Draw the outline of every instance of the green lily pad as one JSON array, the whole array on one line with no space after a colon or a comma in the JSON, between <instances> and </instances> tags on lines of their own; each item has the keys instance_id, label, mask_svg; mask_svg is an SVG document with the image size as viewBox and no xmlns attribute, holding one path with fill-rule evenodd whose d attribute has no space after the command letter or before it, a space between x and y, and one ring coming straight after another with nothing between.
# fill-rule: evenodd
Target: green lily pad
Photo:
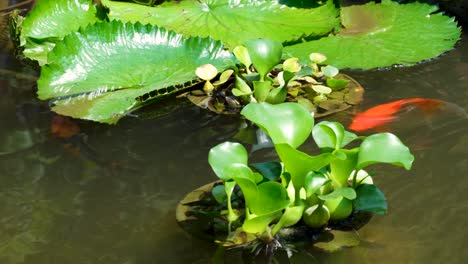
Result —
<instances>
[{"instance_id":1,"label":"green lily pad","mask_svg":"<svg viewBox=\"0 0 468 264\"><path fill-rule=\"evenodd\" d=\"M51 109L64 115L108 123L115 123L123 116L143 105L148 98L161 96L172 93L187 87L192 81L196 80L195 69L203 64L211 63L221 71L224 70L223 61L232 57L229 52L224 50L221 43L208 38L195 37L186 39L181 35L165 29L149 25L122 23L118 21L107 23L96 23L69 35L61 41L49 55L49 63L42 68L41 75L38 81L38 94L40 99L53 99L55 106Z\"/></svg>"},{"instance_id":2,"label":"green lily pad","mask_svg":"<svg viewBox=\"0 0 468 264\"><path fill-rule=\"evenodd\" d=\"M155 24L170 29L188 36L208 36L221 41L228 47L233 48L238 45L242 45L247 39L264 38L284 42L297 40L305 36L321 36L326 34L338 25L338 9L334 6L333 1L328 1L322 6L311 9L304 9L290 8L274 1L258 0L240 0L236 1L222 0L177 1L160 5L156 7L149 7L130 3L102 0L101 2L110 9L109 17L127 22L137 22Z\"/></svg>"},{"instance_id":3,"label":"green lily pad","mask_svg":"<svg viewBox=\"0 0 468 264\"><path fill-rule=\"evenodd\" d=\"M32 10L26 17L22 24L20 43L26 49L22 52L26 57L38 61L41 66L47 62L47 54L52 50L56 43L60 42L64 36L98 20L96 16L96 9L91 0L77 0L73 1L67 0L58 0L54 1L46 0L38 0Z\"/></svg>"},{"instance_id":4,"label":"green lily pad","mask_svg":"<svg viewBox=\"0 0 468 264\"><path fill-rule=\"evenodd\" d=\"M436 6L420 3L401 4L388 0L384 0L380 5L373 2L364 5L345 7L341 9L342 24L344 28L336 35L287 47L285 51L294 57L299 57L303 62L307 62L310 52L318 52L327 55L327 63L339 68L356 68L367 69L379 67L385 67L397 64L406 65L411 65L421 61L433 58L451 49L460 37L461 32L453 18L448 17L439 12Z\"/></svg>"}]
</instances>

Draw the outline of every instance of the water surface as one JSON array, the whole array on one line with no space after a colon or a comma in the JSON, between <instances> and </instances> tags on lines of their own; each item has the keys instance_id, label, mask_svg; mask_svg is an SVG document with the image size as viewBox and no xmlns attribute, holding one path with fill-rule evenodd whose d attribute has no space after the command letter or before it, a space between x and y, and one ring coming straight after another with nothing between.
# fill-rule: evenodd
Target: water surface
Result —
<instances>
[{"instance_id":1,"label":"water surface","mask_svg":"<svg viewBox=\"0 0 468 264\"><path fill-rule=\"evenodd\" d=\"M236 117L217 116L190 105L181 107L168 115L146 119L133 117L126 118L114 126L78 121L80 134L70 139L53 137L50 126L57 117L49 111L48 104L35 99L35 70L16 61L5 48L0 57L0 263L10 264L93 263L131 264L168 263L209 263L216 246L187 235L176 223L174 209L178 201L189 191L215 179L207 163L207 154L210 148L224 140L233 140L241 121ZM357 71L348 72L366 88L365 101L357 108L330 118L349 124L354 113L379 104L404 98L417 97L437 98L451 103L449 108L426 115L418 111L408 111L386 128L399 136L412 149L416 159L412 171L386 166L372 167L376 174L375 181L386 194L389 204L389 215L374 217L369 224L359 231L362 242L360 246L342 250L333 254L317 254L310 245L304 249L315 254L317 263L461 263L468 258L468 230L464 227L467 222L468 164L468 121L462 112L468 110L468 40L465 36L455 49L438 59L409 68L394 68L389 70L365 72ZM252 159L259 160L272 155L272 150L253 153ZM315 151L310 141L305 148Z\"/></svg>"}]
</instances>

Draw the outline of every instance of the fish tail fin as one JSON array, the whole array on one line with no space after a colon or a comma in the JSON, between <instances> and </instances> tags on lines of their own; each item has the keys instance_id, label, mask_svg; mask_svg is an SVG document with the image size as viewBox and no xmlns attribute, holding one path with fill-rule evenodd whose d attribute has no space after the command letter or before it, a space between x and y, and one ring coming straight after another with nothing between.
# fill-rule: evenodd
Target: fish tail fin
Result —
<instances>
[{"instance_id":1,"label":"fish tail fin","mask_svg":"<svg viewBox=\"0 0 468 264\"><path fill-rule=\"evenodd\" d=\"M420 98L413 98L408 100L408 104L411 104L415 106L423 112L428 115L434 114L435 112L440 111L447 102L440 100L436 99Z\"/></svg>"}]
</instances>

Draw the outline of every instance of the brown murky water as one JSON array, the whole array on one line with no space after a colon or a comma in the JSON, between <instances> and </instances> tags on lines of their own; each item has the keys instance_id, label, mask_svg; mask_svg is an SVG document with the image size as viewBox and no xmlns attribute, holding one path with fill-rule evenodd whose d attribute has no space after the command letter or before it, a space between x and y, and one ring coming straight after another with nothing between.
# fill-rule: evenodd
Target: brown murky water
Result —
<instances>
[{"instance_id":1,"label":"brown murky water","mask_svg":"<svg viewBox=\"0 0 468 264\"><path fill-rule=\"evenodd\" d=\"M112 127L78 120L69 127L79 126L79 134L67 139L53 134L50 127L62 120L48 110L48 105L35 99L35 77L39 73L17 61L5 49L0 56L0 263L11 264L73 264L102 263L125 264L174 263L209 263L216 247L211 243L192 238L178 227L174 214L175 204L190 190L215 179L207 163L208 149L220 142L233 139L240 125L239 119L235 117L217 116L191 106L184 106L165 116L148 119L129 117ZM360 246L342 250L333 254L316 254L316 263L463 263L468 257L468 230L464 227L468 221L468 176L468 120L465 115L468 108L468 39L465 35L456 49L438 59L409 68L395 68L390 70L363 72L347 72L367 88L364 103L356 111L398 99L416 97L437 98L451 103L446 109L427 115L417 111L409 111L387 127L409 145L416 158L412 171L406 172L399 168L379 166L373 168L378 176L374 179L388 197L389 215L374 217L369 224L359 231L362 241ZM329 118L349 125L353 112L349 111ZM253 159L270 156L271 152L263 151L253 155ZM238 263L238 259L226 262Z\"/></svg>"}]
</instances>

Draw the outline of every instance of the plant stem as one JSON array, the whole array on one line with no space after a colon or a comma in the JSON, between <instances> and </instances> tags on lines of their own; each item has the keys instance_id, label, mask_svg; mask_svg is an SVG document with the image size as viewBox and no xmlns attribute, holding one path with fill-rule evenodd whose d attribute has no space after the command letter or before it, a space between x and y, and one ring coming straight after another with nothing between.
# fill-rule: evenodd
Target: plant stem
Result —
<instances>
[{"instance_id":1,"label":"plant stem","mask_svg":"<svg viewBox=\"0 0 468 264\"><path fill-rule=\"evenodd\" d=\"M352 185L353 189L355 189L357 184L356 185L357 181L356 183L357 179L357 176L358 170L355 170L353 176Z\"/></svg>"}]
</instances>

